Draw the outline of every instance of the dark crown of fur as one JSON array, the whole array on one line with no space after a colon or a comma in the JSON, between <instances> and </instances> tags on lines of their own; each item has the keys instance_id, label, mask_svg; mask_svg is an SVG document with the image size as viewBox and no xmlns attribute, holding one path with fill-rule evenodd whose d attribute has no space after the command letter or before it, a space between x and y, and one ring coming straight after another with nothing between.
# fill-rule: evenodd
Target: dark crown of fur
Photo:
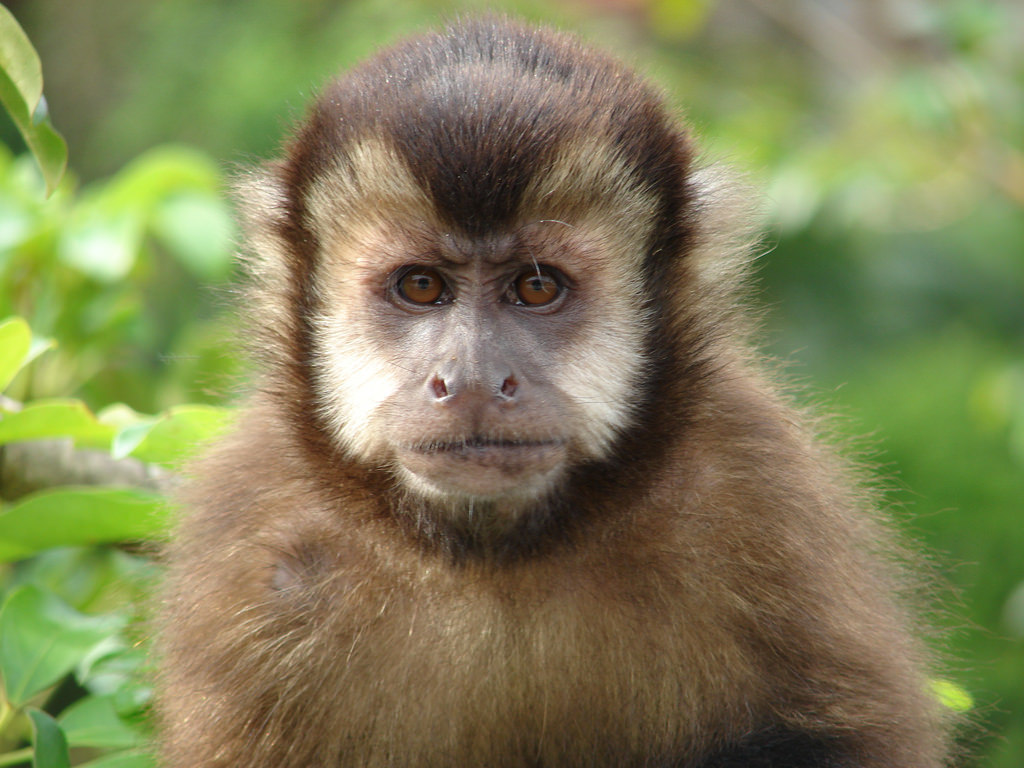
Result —
<instances>
[{"instance_id":1,"label":"dark crown of fur","mask_svg":"<svg viewBox=\"0 0 1024 768\"><path fill-rule=\"evenodd\" d=\"M404 159L416 179L429 192L442 218L452 227L474 236L508 225L517 212L522 195L534 175L549 167L555 153L566 144L598 136L630 163L641 185L663 200L663 221L655 230L664 233L679 228L687 191L679 187L689 163L689 147L684 137L669 120L657 94L614 59L583 47L572 37L492 19L468 22L397 45L329 84L316 103L307 122L292 144L286 167L294 211L301 214L303 195L316 178L345 160L345 148L363 137L385 137ZM668 243L657 243L651 251L663 250Z\"/></svg>"}]
</instances>

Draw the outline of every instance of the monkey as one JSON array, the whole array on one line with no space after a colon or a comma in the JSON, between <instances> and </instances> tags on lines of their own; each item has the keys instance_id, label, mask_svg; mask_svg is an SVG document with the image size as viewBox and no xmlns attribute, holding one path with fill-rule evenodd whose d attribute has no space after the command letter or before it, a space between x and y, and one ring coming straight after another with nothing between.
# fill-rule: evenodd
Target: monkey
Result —
<instances>
[{"instance_id":1,"label":"monkey","mask_svg":"<svg viewBox=\"0 0 1024 768\"><path fill-rule=\"evenodd\" d=\"M694 138L657 89L626 65L565 33L484 16L398 42L326 85L276 159L240 179L253 379L234 426L193 465L180 500L184 513L166 553L167 578L159 610L157 714L163 768L396 766L770 768L934 768L950 761L950 719L930 691L934 664L916 602L914 573L860 471L824 438L816 416L798 406L759 346L748 298L748 261L758 239L751 194L739 177L700 157Z\"/></svg>"}]
</instances>

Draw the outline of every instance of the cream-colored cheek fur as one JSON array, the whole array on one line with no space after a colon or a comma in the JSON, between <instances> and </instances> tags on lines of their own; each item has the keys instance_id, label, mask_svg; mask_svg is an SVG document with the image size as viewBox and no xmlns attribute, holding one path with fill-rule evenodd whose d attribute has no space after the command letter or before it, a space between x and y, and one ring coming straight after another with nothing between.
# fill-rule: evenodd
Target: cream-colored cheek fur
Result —
<instances>
[{"instance_id":1,"label":"cream-colored cheek fur","mask_svg":"<svg viewBox=\"0 0 1024 768\"><path fill-rule=\"evenodd\" d=\"M578 449L591 458L604 458L617 434L627 427L633 414L638 383L644 376L647 363L642 351L650 316L644 306L643 261L657 206L655 198L640 187L629 168L601 138L566 145L549 171L535 180L525 194L521 217L524 222L558 219L573 229L569 238L582 256L579 270L589 308L586 324L575 344L553 369L553 383L572 401L581 415L575 430Z\"/></svg>"},{"instance_id":2,"label":"cream-colored cheek fur","mask_svg":"<svg viewBox=\"0 0 1024 768\"><path fill-rule=\"evenodd\" d=\"M380 351L367 344L356 324L349 321L344 312L322 313L316 320L315 346L316 380L322 415L337 443L352 456L367 460L381 457L387 445L382 437L384 430L375 427L374 420L379 408L395 394L400 385L395 368L382 358Z\"/></svg>"},{"instance_id":3,"label":"cream-colored cheek fur","mask_svg":"<svg viewBox=\"0 0 1024 768\"><path fill-rule=\"evenodd\" d=\"M316 382L322 414L337 443L352 456L365 460L386 460L386 431L374 422L380 409L399 390L401 373L364 332L360 315L373 292L384 287L364 282L378 280L380 273L371 267L380 254L379 232L387 228L387 221L433 222L434 213L426 196L404 164L386 144L378 139L365 139L347 151L347 163L340 163L309 191L308 206L318 232L322 232L322 250L315 281L322 309L315 318L314 351Z\"/></svg>"},{"instance_id":4,"label":"cream-colored cheek fur","mask_svg":"<svg viewBox=\"0 0 1024 768\"><path fill-rule=\"evenodd\" d=\"M588 303L588 318L577 339L552 372L553 384L575 405L580 417L575 425L576 444L586 456L597 459L605 457L617 435L628 426L633 415L638 383L645 375L647 362L642 352L648 317L642 306L642 287L639 276L630 266L629 242L624 242L614 225L590 221L582 224L601 255L587 279Z\"/></svg>"}]
</instances>

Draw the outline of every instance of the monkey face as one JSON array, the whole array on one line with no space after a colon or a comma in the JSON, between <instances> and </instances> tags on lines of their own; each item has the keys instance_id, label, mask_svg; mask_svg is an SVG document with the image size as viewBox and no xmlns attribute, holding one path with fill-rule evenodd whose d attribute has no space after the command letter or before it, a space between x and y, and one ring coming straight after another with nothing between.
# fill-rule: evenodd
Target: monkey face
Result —
<instances>
[{"instance_id":1,"label":"monkey face","mask_svg":"<svg viewBox=\"0 0 1024 768\"><path fill-rule=\"evenodd\" d=\"M398 485L416 497L463 509L485 500L516 512L534 505L582 465L614 458L617 444L650 400L650 359L660 352L652 330L661 311L654 296L686 231L688 144L663 114L657 97L609 60L574 47L555 46L555 59L538 56L533 36L511 28L508 41L454 58L439 50L436 66L423 68L417 46L401 47L332 83L317 101L285 160L249 190L250 236L259 254L252 274L267 284L271 310L262 322L287 326L270 343L287 348L286 366L310 391L302 399L319 428L349 460L391 471ZM291 285L294 298L280 303L275 285ZM602 87L604 79L628 83L621 90ZM594 68L585 77L578 56Z\"/></svg>"},{"instance_id":2,"label":"monkey face","mask_svg":"<svg viewBox=\"0 0 1024 768\"><path fill-rule=\"evenodd\" d=\"M470 235L445 225L427 193L414 180L397 155L382 146L365 145L356 153L366 165L349 169L317 188L315 214L328 232L316 276L320 306L316 321L316 382L322 414L334 438L352 456L392 467L399 481L417 494L433 498L530 503L552 489L574 464L603 457L632 412L635 382L643 373L644 316L637 273L630 271L629 238L637 224L612 215L599 197L589 206L551 204L550 186L559 185L571 169L554 167L555 178L536 179L536 193L523 200L523 214L497 231ZM370 209L379 215L361 222L352 213ZM357 204L356 195L369 196L375 204ZM580 162L575 151L564 163Z\"/></svg>"}]
</instances>

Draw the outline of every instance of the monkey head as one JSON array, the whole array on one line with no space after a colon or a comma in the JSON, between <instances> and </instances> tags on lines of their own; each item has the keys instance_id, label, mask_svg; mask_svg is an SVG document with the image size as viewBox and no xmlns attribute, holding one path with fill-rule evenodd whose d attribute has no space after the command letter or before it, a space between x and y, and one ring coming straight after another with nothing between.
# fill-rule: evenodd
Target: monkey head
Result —
<instances>
[{"instance_id":1,"label":"monkey head","mask_svg":"<svg viewBox=\"0 0 1024 768\"><path fill-rule=\"evenodd\" d=\"M289 147L286 159L246 186L256 253L253 273L292 290L268 292L260 310L275 339L271 345L307 391L306 414L347 460L389 469L405 492L457 516L485 506L510 520L560 486L573 468L608 460L652 398L651 358L657 356L663 285L687 236L689 146L650 88L618 63L558 35L484 21L462 28L459 57L451 57L444 32L396 47L327 86Z\"/></svg>"}]
</instances>

